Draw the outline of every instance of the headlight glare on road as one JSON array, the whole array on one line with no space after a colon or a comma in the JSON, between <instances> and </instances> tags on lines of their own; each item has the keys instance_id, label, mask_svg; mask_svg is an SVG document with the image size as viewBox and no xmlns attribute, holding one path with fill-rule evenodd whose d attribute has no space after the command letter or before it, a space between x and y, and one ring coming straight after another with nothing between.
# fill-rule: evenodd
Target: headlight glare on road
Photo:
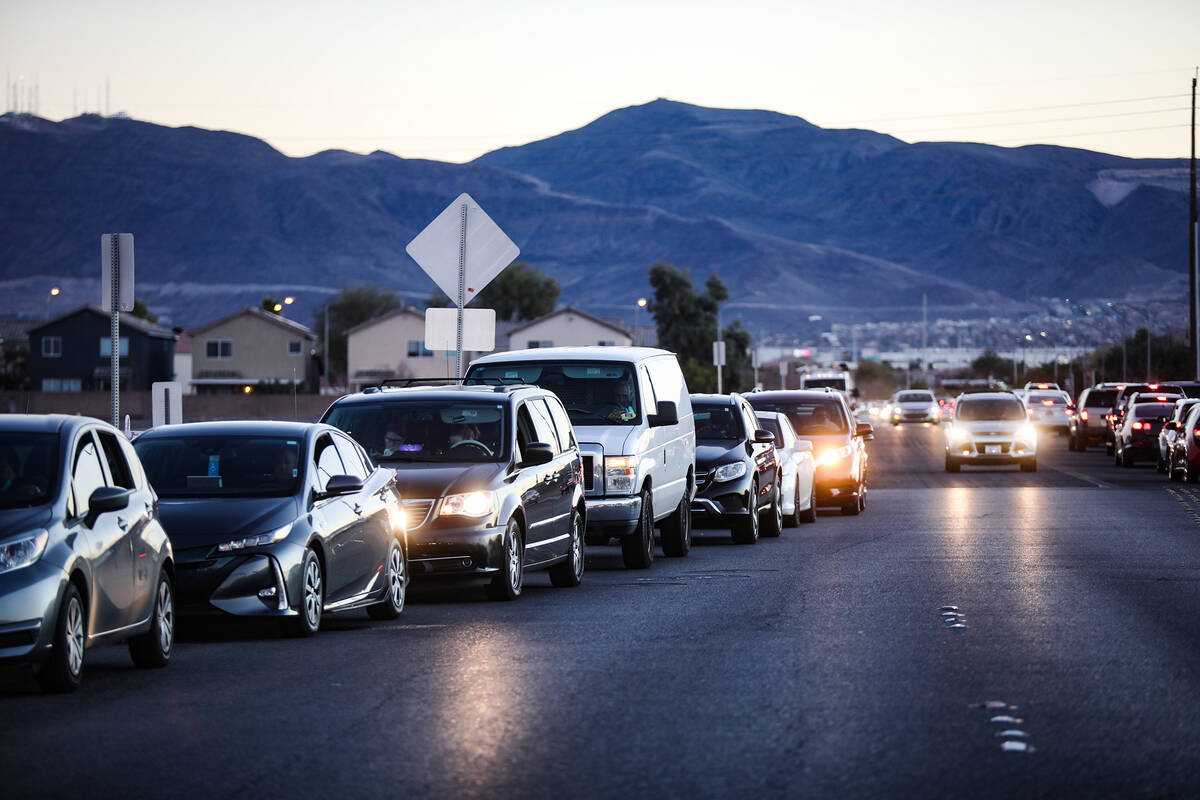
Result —
<instances>
[{"instance_id":1,"label":"headlight glare on road","mask_svg":"<svg viewBox=\"0 0 1200 800\"><path fill-rule=\"evenodd\" d=\"M617 494L631 494L634 490L638 460L637 456L614 456L605 458L605 470L606 492Z\"/></svg>"},{"instance_id":2,"label":"headlight glare on road","mask_svg":"<svg viewBox=\"0 0 1200 800\"><path fill-rule=\"evenodd\" d=\"M443 499L439 513L440 516L461 516L477 518L486 516L491 513L494 507L494 494L488 490L467 493L448 495Z\"/></svg>"},{"instance_id":3,"label":"headlight glare on road","mask_svg":"<svg viewBox=\"0 0 1200 800\"><path fill-rule=\"evenodd\" d=\"M721 482L732 480L739 478L746 474L747 468L745 462L740 461L732 463L720 465L714 471L714 481Z\"/></svg>"},{"instance_id":4,"label":"headlight glare on road","mask_svg":"<svg viewBox=\"0 0 1200 800\"><path fill-rule=\"evenodd\" d=\"M237 539L218 545L218 552L232 552L250 548L266 546L283 540L291 531L292 525L290 523L271 532Z\"/></svg>"},{"instance_id":5,"label":"headlight glare on road","mask_svg":"<svg viewBox=\"0 0 1200 800\"><path fill-rule=\"evenodd\" d=\"M48 539L48 532L43 529L6 544L0 545L0 574L28 566L36 562L44 552Z\"/></svg>"},{"instance_id":6,"label":"headlight glare on road","mask_svg":"<svg viewBox=\"0 0 1200 800\"><path fill-rule=\"evenodd\" d=\"M849 444L839 448L826 450L819 454L816 461L817 466L824 466L832 464L838 461L849 457L852 452L852 448Z\"/></svg>"}]
</instances>

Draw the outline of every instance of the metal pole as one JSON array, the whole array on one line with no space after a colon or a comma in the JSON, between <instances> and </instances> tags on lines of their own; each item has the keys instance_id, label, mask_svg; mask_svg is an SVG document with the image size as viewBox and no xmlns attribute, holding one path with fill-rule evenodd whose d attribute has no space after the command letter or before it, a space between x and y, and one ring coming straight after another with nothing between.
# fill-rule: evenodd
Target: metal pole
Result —
<instances>
[{"instance_id":1,"label":"metal pole","mask_svg":"<svg viewBox=\"0 0 1200 800\"><path fill-rule=\"evenodd\" d=\"M1194 76L1192 84L1190 173L1189 180L1190 208L1189 243L1190 309L1191 325L1189 330L1191 350L1191 357L1196 379L1200 381L1200 312L1200 300L1197 296L1198 281L1200 283L1200 228L1198 224L1196 158L1196 100L1197 78Z\"/></svg>"},{"instance_id":2,"label":"metal pole","mask_svg":"<svg viewBox=\"0 0 1200 800\"><path fill-rule=\"evenodd\" d=\"M1151 336L1149 315L1147 311L1147 324L1146 328L1147 338L1147 343L1146 350L1147 354L1146 377L1146 383L1151 383Z\"/></svg>"},{"instance_id":3,"label":"metal pole","mask_svg":"<svg viewBox=\"0 0 1200 800\"><path fill-rule=\"evenodd\" d=\"M722 394L722 366L719 362L716 367L717 373L717 394ZM720 310L719 305L716 314L717 334L715 341L721 341L721 331Z\"/></svg>"},{"instance_id":4,"label":"metal pole","mask_svg":"<svg viewBox=\"0 0 1200 800\"><path fill-rule=\"evenodd\" d=\"M456 378L461 379L463 375L462 368L463 346L463 308L465 301L465 268L466 246L467 216L467 203L462 203L460 210L461 215L459 263L458 274L457 312L456 353L455 364Z\"/></svg>"},{"instance_id":5,"label":"metal pole","mask_svg":"<svg viewBox=\"0 0 1200 800\"><path fill-rule=\"evenodd\" d=\"M324 377L326 389L331 386L330 374L330 311L329 307L330 301L326 302L324 310Z\"/></svg>"},{"instance_id":6,"label":"metal pole","mask_svg":"<svg viewBox=\"0 0 1200 800\"><path fill-rule=\"evenodd\" d=\"M110 272L111 332L110 376L111 386L111 401L112 423L114 427L119 427L119 324L120 302L120 257L119 234L114 233L111 237L111 262L112 268Z\"/></svg>"}]
</instances>

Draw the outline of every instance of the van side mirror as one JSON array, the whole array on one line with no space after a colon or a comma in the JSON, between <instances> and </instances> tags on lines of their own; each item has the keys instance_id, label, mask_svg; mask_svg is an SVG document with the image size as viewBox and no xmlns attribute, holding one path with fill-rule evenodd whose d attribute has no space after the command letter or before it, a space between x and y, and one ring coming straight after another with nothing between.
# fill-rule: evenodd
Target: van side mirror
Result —
<instances>
[{"instance_id":1,"label":"van side mirror","mask_svg":"<svg viewBox=\"0 0 1200 800\"><path fill-rule=\"evenodd\" d=\"M676 403L671 401L659 401L657 405L657 413L648 415L647 422L650 427L658 427L678 424L679 421L677 407Z\"/></svg>"},{"instance_id":2,"label":"van side mirror","mask_svg":"<svg viewBox=\"0 0 1200 800\"><path fill-rule=\"evenodd\" d=\"M551 445L543 442L532 442L523 449L524 459L521 466L534 466L548 463L553 460L554 456Z\"/></svg>"}]
</instances>

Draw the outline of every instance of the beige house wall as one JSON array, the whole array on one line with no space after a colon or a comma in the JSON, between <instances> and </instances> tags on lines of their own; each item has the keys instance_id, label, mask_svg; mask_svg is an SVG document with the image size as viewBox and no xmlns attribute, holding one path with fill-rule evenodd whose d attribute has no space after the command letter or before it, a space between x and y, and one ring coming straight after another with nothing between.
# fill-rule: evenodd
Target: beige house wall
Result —
<instances>
[{"instance_id":1,"label":"beige house wall","mask_svg":"<svg viewBox=\"0 0 1200 800\"><path fill-rule=\"evenodd\" d=\"M599 324L588 318L568 311L531 324L511 334L509 345L512 350L527 348L532 340L551 342L554 347L592 346L597 345L602 341L611 342L618 346L632 346L632 337L607 326Z\"/></svg>"},{"instance_id":2,"label":"beige house wall","mask_svg":"<svg viewBox=\"0 0 1200 800\"><path fill-rule=\"evenodd\" d=\"M313 340L301 333L248 314L243 314L194 335L191 378L202 378L205 371L235 372L247 380L304 381ZM231 358L208 358L207 343L213 340L230 340L233 344ZM299 354L289 355L289 342L301 341Z\"/></svg>"},{"instance_id":3,"label":"beige house wall","mask_svg":"<svg viewBox=\"0 0 1200 800\"><path fill-rule=\"evenodd\" d=\"M422 312L397 314L351 333L348 338L347 364L350 389L355 391L378 382L379 377L355 377L364 372L389 372L396 378L411 377L427 378L436 377L454 377L454 351L434 351L431 357L409 357L409 341L423 343L425 334L425 321ZM468 352L464 354L464 370L470 359L480 354Z\"/></svg>"}]
</instances>

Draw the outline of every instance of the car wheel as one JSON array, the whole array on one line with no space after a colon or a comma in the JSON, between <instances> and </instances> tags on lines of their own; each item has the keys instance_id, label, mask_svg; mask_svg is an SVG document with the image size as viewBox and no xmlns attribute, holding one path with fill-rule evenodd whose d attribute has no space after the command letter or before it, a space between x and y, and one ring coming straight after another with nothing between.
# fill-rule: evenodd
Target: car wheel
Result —
<instances>
[{"instance_id":1,"label":"car wheel","mask_svg":"<svg viewBox=\"0 0 1200 800\"><path fill-rule=\"evenodd\" d=\"M325 589L321 562L315 551L310 547L305 552L301 567L301 590L300 605L297 616L286 618L285 627L288 634L298 637L309 637L314 635L319 629L323 612Z\"/></svg>"},{"instance_id":2,"label":"car wheel","mask_svg":"<svg viewBox=\"0 0 1200 800\"><path fill-rule=\"evenodd\" d=\"M511 601L520 597L523 587L523 539L520 525L515 517L510 519L506 527L503 541L504 549L504 556L500 571L493 578L486 589L489 599L501 601Z\"/></svg>"},{"instance_id":3,"label":"car wheel","mask_svg":"<svg viewBox=\"0 0 1200 800\"><path fill-rule=\"evenodd\" d=\"M670 557L682 557L688 555L691 545L691 508L692 482L690 474L687 481L687 488L676 510L663 524L661 528L661 542L664 555Z\"/></svg>"},{"instance_id":4,"label":"car wheel","mask_svg":"<svg viewBox=\"0 0 1200 800\"><path fill-rule=\"evenodd\" d=\"M568 588L580 586L585 565L584 539L582 522L578 510L573 510L571 514L570 548L566 560L549 568L548 572L552 585L556 587Z\"/></svg>"},{"instance_id":5,"label":"car wheel","mask_svg":"<svg viewBox=\"0 0 1200 800\"><path fill-rule=\"evenodd\" d=\"M784 523L786 527L791 528L797 527L800 522L801 517L799 487L799 478L797 475L794 493L793 491L794 499L793 512L784 517Z\"/></svg>"},{"instance_id":6,"label":"car wheel","mask_svg":"<svg viewBox=\"0 0 1200 800\"><path fill-rule=\"evenodd\" d=\"M86 640L86 614L78 588L72 583L68 583L60 604L49 658L38 668L37 679L43 691L59 693L72 692L78 688L81 680Z\"/></svg>"},{"instance_id":7,"label":"car wheel","mask_svg":"<svg viewBox=\"0 0 1200 800\"><path fill-rule=\"evenodd\" d=\"M1120 461L1122 467L1130 468L1136 464L1135 459L1127 448L1123 448L1122 451Z\"/></svg>"},{"instance_id":8,"label":"car wheel","mask_svg":"<svg viewBox=\"0 0 1200 800\"><path fill-rule=\"evenodd\" d=\"M1077 443L1075 437L1068 435L1068 449L1073 452L1077 450Z\"/></svg>"},{"instance_id":9,"label":"car wheel","mask_svg":"<svg viewBox=\"0 0 1200 800\"><path fill-rule=\"evenodd\" d=\"M400 543L394 540L390 548L386 565L387 595L383 601L367 608L367 613L371 618L379 620L392 620L400 616L405 606L408 581L406 558Z\"/></svg>"},{"instance_id":10,"label":"car wheel","mask_svg":"<svg viewBox=\"0 0 1200 800\"><path fill-rule=\"evenodd\" d=\"M948 452L945 457L945 470L950 473L955 473L960 472L961 465L957 458L953 457Z\"/></svg>"},{"instance_id":11,"label":"car wheel","mask_svg":"<svg viewBox=\"0 0 1200 800\"><path fill-rule=\"evenodd\" d=\"M757 507L758 483L753 482L749 493L747 505L748 513L746 518L737 522L730 531L734 542L741 544L753 544L757 542L759 537L759 516Z\"/></svg>"},{"instance_id":12,"label":"car wheel","mask_svg":"<svg viewBox=\"0 0 1200 800\"><path fill-rule=\"evenodd\" d=\"M1175 468L1173 461L1168 463L1167 468L1167 475L1169 480L1176 483L1182 479L1182 475L1180 471Z\"/></svg>"},{"instance_id":13,"label":"car wheel","mask_svg":"<svg viewBox=\"0 0 1200 800\"><path fill-rule=\"evenodd\" d=\"M173 587L169 576L164 570L160 575L155 594L155 598L150 629L145 633L130 639L128 646L131 658L136 666L144 668L159 668L167 666L170 661L174 638L175 621Z\"/></svg>"},{"instance_id":14,"label":"car wheel","mask_svg":"<svg viewBox=\"0 0 1200 800\"><path fill-rule=\"evenodd\" d=\"M1200 482L1200 472L1195 470L1188 464L1183 471L1183 479L1185 482L1194 484Z\"/></svg>"},{"instance_id":15,"label":"car wheel","mask_svg":"<svg viewBox=\"0 0 1200 800\"><path fill-rule=\"evenodd\" d=\"M640 496L641 502L641 511L637 528L634 533L621 539L621 543L623 562L626 568L635 569L646 569L652 565L654 557L654 544L653 511L651 503L651 494L647 491L643 491Z\"/></svg>"},{"instance_id":16,"label":"car wheel","mask_svg":"<svg viewBox=\"0 0 1200 800\"><path fill-rule=\"evenodd\" d=\"M1114 443L1110 442L1106 442L1105 446L1106 454L1112 456L1115 452L1115 447Z\"/></svg>"},{"instance_id":17,"label":"car wheel","mask_svg":"<svg viewBox=\"0 0 1200 800\"><path fill-rule=\"evenodd\" d=\"M1166 463L1164 459L1162 459L1161 455L1156 464L1156 469L1159 473L1166 474Z\"/></svg>"},{"instance_id":18,"label":"car wheel","mask_svg":"<svg viewBox=\"0 0 1200 800\"><path fill-rule=\"evenodd\" d=\"M804 523L814 523L817 518L817 494L815 486L815 478L811 483L809 502L808 508L799 514L799 520Z\"/></svg>"},{"instance_id":19,"label":"car wheel","mask_svg":"<svg viewBox=\"0 0 1200 800\"><path fill-rule=\"evenodd\" d=\"M1036 458L1033 458L1022 461L1019 468L1024 472L1037 472L1037 463Z\"/></svg>"},{"instance_id":20,"label":"car wheel","mask_svg":"<svg viewBox=\"0 0 1200 800\"><path fill-rule=\"evenodd\" d=\"M783 526L782 501L777 487L774 500L768 511L768 517L765 525L761 530L761 535L765 537L769 537L773 538L781 535Z\"/></svg>"}]
</instances>

